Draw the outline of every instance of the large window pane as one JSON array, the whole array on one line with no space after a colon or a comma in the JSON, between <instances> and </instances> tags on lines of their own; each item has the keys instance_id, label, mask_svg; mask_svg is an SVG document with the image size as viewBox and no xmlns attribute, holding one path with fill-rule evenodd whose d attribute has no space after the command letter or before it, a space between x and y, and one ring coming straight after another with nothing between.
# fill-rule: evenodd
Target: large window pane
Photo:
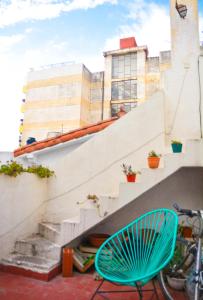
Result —
<instances>
[{"instance_id":1,"label":"large window pane","mask_svg":"<svg viewBox=\"0 0 203 300\"><path fill-rule=\"evenodd\" d=\"M123 80L125 81L120 81L112 82L112 100L121 100L136 99L137 97L137 81L135 80Z\"/></svg>"},{"instance_id":2,"label":"large window pane","mask_svg":"<svg viewBox=\"0 0 203 300\"><path fill-rule=\"evenodd\" d=\"M132 53L130 54L113 56L112 59L112 78L121 78L127 78L136 77L137 67L137 57L136 53Z\"/></svg>"}]
</instances>

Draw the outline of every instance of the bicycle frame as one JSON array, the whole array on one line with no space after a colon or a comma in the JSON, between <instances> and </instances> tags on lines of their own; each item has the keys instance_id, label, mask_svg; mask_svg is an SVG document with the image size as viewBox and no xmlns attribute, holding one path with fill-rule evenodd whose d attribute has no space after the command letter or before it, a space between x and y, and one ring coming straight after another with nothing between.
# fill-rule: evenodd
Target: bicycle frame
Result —
<instances>
[{"instance_id":1,"label":"bicycle frame","mask_svg":"<svg viewBox=\"0 0 203 300\"><path fill-rule=\"evenodd\" d=\"M202 256L202 252L203 224L203 211L197 211L186 209L182 209L176 204L175 203L174 208L179 212L179 216L183 216L184 215L189 217L190 218L196 217L199 219L200 225L198 232L194 241L194 242L191 243L181 238L179 238L179 241L186 244L187 246L187 242L189 247L188 249L188 255L192 254L194 259L193 261L194 263L194 271L193 271L191 279L193 284L192 283L192 286L190 281L188 281L189 286L193 287L192 288L191 290L188 290L188 296L190 296L192 300L198 300L202 299L203 293L203 269L202 267L203 263ZM169 291L165 282L163 274L163 270L159 274L158 278L160 283L160 285L165 296L168 300L174 300ZM186 257L185 260L181 262L179 266L176 266L178 270L182 265L183 265L186 260ZM189 267L193 265L191 263L191 265Z\"/></svg>"}]
</instances>

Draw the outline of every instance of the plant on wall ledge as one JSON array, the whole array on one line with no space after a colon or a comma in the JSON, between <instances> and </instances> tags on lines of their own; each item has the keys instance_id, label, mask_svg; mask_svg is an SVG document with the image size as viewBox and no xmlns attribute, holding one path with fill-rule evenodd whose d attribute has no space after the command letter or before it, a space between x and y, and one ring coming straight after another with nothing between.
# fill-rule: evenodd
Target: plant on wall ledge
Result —
<instances>
[{"instance_id":1,"label":"plant on wall ledge","mask_svg":"<svg viewBox=\"0 0 203 300\"><path fill-rule=\"evenodd\" d=\"M44 167L41 165L35 165L37 166L33 165L35 166L28 167L26 171L26 172L31 173L33 173L37 175L38 177L43 178L48 178L54 175L54 171L53 171L46 167Z\"/></svg>"},{"instance_id":2,"label":"plant on wall ledge","mask_svg":"<svg viewBox=\"0 0 203 300\"><path fill-rule=\"evenodd\" d=\"M106 211L104 211L103 215L101 212L101 205L100 200L95 194L91 195L89 194L85 200L80 202L79 200L77 203L78 205L82 205L83 204L87 201L90 200L94 205L97 210L99 217L104 217L109 213Z\"/></svg>"},{"instance_id":3,"label":"plant on wall ledge","mask_svg":"<svg viewBox=\"0 0 203 300\"><path fill-rule=\"evenodd\" d=\"M12 161L7 161L7 164L2 164L0 167L0 174L4 174L10 176L15 177L23 172L25 172L25 170L22 165L16 162L11 160Z\"/></svg>"},{"instance_id":4,"label":"plant on wall ledge","mask_svg":"<svg viewBox=\"0 0 203 300\"><path fill-rule=\"evenodd\" d=\"M25 168L19 163L15 161L11 160L6 162L8 163L0 165L0 174L2 174L7 175L12 177L16 177L22 173L26 173L25 172L36 174L38 177L43 178L48 178L54 175L54 171L53 171L46 167L44 167L41 165L32 166L27 168Z\"/></svg>"}]
</instances>

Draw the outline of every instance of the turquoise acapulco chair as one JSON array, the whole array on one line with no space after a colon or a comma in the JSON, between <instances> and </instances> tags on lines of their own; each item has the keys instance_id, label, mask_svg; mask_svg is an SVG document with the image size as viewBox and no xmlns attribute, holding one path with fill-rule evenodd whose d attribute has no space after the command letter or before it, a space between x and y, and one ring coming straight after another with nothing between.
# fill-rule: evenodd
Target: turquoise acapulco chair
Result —
<instances>
[{"instance_id":1,"label":"turquoise acapulco chair","mask_svg":"<svg viewBox=\"0 0 203 300\"><path fill-rule=\"evenodd\" d=\"M153 279L159 272L163 268L167 265L173 256L175 247L178 222L178 216L174 211L167 209L157 209L143 215L117 232L104 242L97 252L95 260L95 266L98 273L103 279L90 300L94 299L96 294L101 294L104 298L104 293L111 293L119 291L106 291L100 289L105 280L115 284L116 285L124 285L136 287L134 289L119 292L138 292L139 299L143 299L143 292L148 292L150 291L159 299ZM143 286L152 279L153 289L143 289Z\"/></svg>"}]
</instances>

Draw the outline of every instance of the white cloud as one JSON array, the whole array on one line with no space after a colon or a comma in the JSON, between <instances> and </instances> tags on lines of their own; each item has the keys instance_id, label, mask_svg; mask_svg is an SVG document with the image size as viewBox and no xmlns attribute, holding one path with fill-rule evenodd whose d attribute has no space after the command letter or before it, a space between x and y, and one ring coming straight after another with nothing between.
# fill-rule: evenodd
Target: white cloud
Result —
<instances>
[{"instance_id":1,"label":"white cloud","mask_svg":"<svg viewBox=\"0 0 203 300\"><path fill-rule=\"evenodd\" d=\"M116 4L118 0L75 0L71 1L65 0L67 1L59 0L34 0L30 1L20 0L9 0L11 1L6 1L0 5L0 27L3 27L20 22L31 20L41 20L54 18L59 16L62 12L66 12L78 9L84 9L93 8L99 5L106 4L104 3Z\"/></svg>"},{"instance_id":2,"label":"white cloud","mask_svg":"<svg viewBox=\"0 0 203 300\"><path fill-rule=\"evenodd\" d=\"M170 41L171 43L170 30L170 19L169 12L166 6L158 4L152 1L150 2L147 0L135 0L130 4L126 6L129 12L126 21L130 21L131 25L120 25L118 34L106 40L105 47L104 45L105 50L119 49L119 39L123 37L135 36L138 46L147 45L151 56L159 55L159 52L163 50L168 50L171 48ZM203 17L202 12L199 17L200 40L203 45Z\"/></svg>"},{"instance_id":3,"label":"white cloud","mask_svg":"<svg viewBox=\"0 0 203 300\"><path fill-rule=\"evenodd\" d=\"M159 51L162 50L170 49L170 22L169 13L165 6L154 4L156 3L140 0L136 0L128 6L129 13L128 16L128 23L130 20L131 24L129 25L124 25L120 26L118 35L112 38L107 40L105 45L105 49L116 49L119 47L118 42L120 38L128 36L135 36L138 46L147 45L149 49L150 55L158 55Z\"/></svg>"},{"instance_id":4,"label":"white cloud","mask_svg":"<svg viewBox=\"0 0 203 300\"><path fill-rule=\"evenodd\" d=\"M5 36L0 36L0 53L4 53L11 49L12 47L13 46L22 41L25 37L25 35L23 34L15 34L17 35Z\"/></svg>"}]
</instances>

